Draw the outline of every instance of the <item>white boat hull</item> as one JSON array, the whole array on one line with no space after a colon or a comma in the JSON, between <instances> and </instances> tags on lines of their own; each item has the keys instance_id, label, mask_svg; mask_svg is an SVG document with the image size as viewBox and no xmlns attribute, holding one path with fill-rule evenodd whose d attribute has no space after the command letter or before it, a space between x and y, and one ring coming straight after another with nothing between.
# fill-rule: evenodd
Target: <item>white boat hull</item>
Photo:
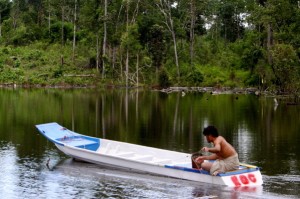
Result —
<instances>
[{"instance_id":1,"label":"white boat hull","mask_svg":"<svg viewBox=\"0 0 300 199\"><path fill-rule=\"evenodd\" d=\"M48 124L37 125L38 130L51 141L54 142L58 149L65 153L65 154L74 158L93 163L115 166L142 172L182 179L213 184L224 185L231 187L256 186L263 185L262 177L259 168L251 165L247 166L242 166L239 170L222 174L215 176L209 175L209 173L203 170L193 169L192 167L190 154L160 149L138 145L86 136L70 131L56 123L50 123Z\"/></svg>"}]
</instances>

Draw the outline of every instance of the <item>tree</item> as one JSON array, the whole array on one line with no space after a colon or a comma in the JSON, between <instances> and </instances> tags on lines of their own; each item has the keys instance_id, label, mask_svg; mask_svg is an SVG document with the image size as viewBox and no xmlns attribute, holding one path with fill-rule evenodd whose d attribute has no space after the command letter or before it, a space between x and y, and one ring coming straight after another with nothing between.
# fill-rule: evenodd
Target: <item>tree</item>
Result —
<instances>
[{"instance_id":1,"label":"tree","mask_svg":"<svg viewBox=\"0 0 300 199\"><path fill-rule=\"evenodd\" d=\"M154 65L156 69L156 73L158 74L158 72L162 65L163 60L166 55L166 45L165 32L163 27L157 24L156 24L152 26L151 26L148 33L148 40L149 52L152 58L153 64Z\"/></svg>"},{"instance_id":2,"label":"tree","mask_svg":"<svg viewBox=\"0 0 300 199\"><path fill-rule=\"evenodd\" d=\"M101 61L100 50L100 38L101 26L98 24L101 23L101 15L102 17L101 11L102 3L98 0L92 0L90 1L84 1L84 2L81 8L81 17L79 21L79 25L83 27L82 32L84 32L86 36L85 37L85 45L86 45L93 48L96 55L96 56L90 59L95 60L95 65L98 73L99 71Z\"/></svg>"},{"instance_id":3,"label":"tree","mask_svg":"<svg viewBox=\"0 0 300 199\"><path fill-rule=\"evenodd\" d=\"M218 11L218 17L220 18L221 24L221 36L227 40L231 42L233 42L237 40L238 39L242 38L244 31L243 21L241 18L242 14L246 11L244 10L245 6L243 0L235 1L237 0L223 0L221 1L220 2L221 6L220 4Z\"/></svg>"},{"instance_id":4,"label":"tree","mask_svg":"<svg viewBox=\"0 0 300 199\"><path fill-rule=\"evenodd\" d=\"M136 67L135 71L132 76L128 68L128 72L126 72L126 81L130 81L129 80L134 83L137 84L139 83L139 59L140 52L142 48L138 39L139 39L139 34L136 23L132 24L131 23L128 27L128 32L122 35L122 40L121 44L124 49L129 52L129 50L131 55L132 56L128 57L128 62L130 57L135 57L136 59Z\"/></svg>"},{"instance_id":5,"label":"tree","mask_svg":"<svg viewBox=\"0 0 300 199\"><path fill-rule=\"evenodd\" d=\"M272 50L273 63L274 73L277 79L277 83L280 88L281 92L288 92L293 93L299 89L298 85L294 83L299 79L300 70L298 66L299 66L300 62L295 50L294 49L291 45L283 44L276 44Z\"/></svg>"},{"instance_id":6,"label":"tree","mask_svg":"<svg viewBox=\"0 0 300 199\"><path fill-rule=\"evenodd\" d=\"M10 1L8 0L0 0L0 37L2 37L2 21L6 18L7 18L9 13L10 7Z\"/></svg>"},{"instance_id":7,"label":"tree","mask_svg":"<svg viewBox=\"0 0 300 199\"><path fill-rule=\"evenodd\" d=\"M180 5L180 8L182 17L180 16L179 18L186 18L186 20L183 24L185 27L186 39L188 40L189 44L189 59L190 71L192 71L194 66L195 66L195 45L199 45L199 39L196 44L196 38L205 34L206 32L204 25L205 27L204 17L205 19L205 13L207 9L207 1L198 0L198 1L194 0L190 0L187 2L182 1Z\"/></svg>"},{"instance_id":8,"label":"tree","mask_svg":"<svg viewBox=\"0 0 300 199\"><path fill-rule=\"evenodd\" d=\"M298 34L300 29L298 28L299 22L300 11L297 5L296 1L274 0L260 0L254 5L250 11L251 16L249 17L251 24L253 24L255 28L253 31L260 33L261 37L261 46L266 50L267 54L266 58L276 78L276 82L281 88L281 90L286 90L286 85L284 85L285 80L286 76L290 76L290 73L288 71L293 71L294 66L291 68L287 68L287 70L283 73L279 71L284 71L279 65L281 64L286 67L294 65L290 62L284 61L280 62L278 58L286 52L290 52L291 56L295 54L292 49L298 49L300 45L299 44L299 40L295 33ZM285 46L285 43L295 45L295 47L291 46ZM279 54L279 49L283 50L283 52ZM266 37L262 36L266 34ZM295 51L295 52L297 56L297 51ZM288 80L286 84L289 84Z\"/></svg>"},{"instance_id":9,"label":"tree","mask_svg":"<svg viewBox=\"0 0 300 199\"><path fill-rule=\"evenodd\" d=\"M179 64L178 57L177 46L176 33L174 25L174 21L172 15L172 6L174 2L167 0L158 0L160 1L156 1L156 5L162 14L164 18L164 23L171 34L173 42L174 51L176 70L177 68L177 77L179 81L180 75Z\"/></svg>"},{"instance_id":10,"label":"tree","mask_svg":"<svg viewBox=\"0 0 300 199\"><path fill-rule=\"evenodd\" d=\"M123 4L125 7L126 25L126 31L122 36L122 44L121 44L126 53L125 66L126 85L127 88L129 84L129 62L130 56L129 51L131 50L132 46L130 46L130 42L128 41L131 41L130 36L131 27L136 23L136 18L139 12L139 6L140 0L138 0L134 7L130 0L123 0ZM140 58L137 58L137 62L138 60Z\"/></svg>"}]
</instances>

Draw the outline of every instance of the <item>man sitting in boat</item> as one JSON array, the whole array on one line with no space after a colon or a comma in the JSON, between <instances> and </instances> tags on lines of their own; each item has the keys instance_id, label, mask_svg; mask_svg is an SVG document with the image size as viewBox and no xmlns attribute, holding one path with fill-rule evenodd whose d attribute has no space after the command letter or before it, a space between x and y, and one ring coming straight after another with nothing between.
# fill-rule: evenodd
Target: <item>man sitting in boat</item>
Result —
<instances>
[{"instance_id":1,"label":"man sitting in boat","mask_svg":"<svg viewBox=\"0 0 300 199\"><path fill-rule=\"evenodd\" d=\"M206 138L209 143L213 143L214 147L211 148L205 147L202 148L201 151L213 153L211 155L205 156L199 156L195 158L193 158L194 154L192 157L193 165L194 168L201 168L210 172L211 175L216 175L219 173L223 173L229 171L236 170L239 166L239 162L238 155L236 151L231 144L230 144L221 136L219 136L218 131L214 126L209 126L204 129L203 134ZM214 162L206 161L203 160L215 160Z\"/></svg>"}]
</instances>

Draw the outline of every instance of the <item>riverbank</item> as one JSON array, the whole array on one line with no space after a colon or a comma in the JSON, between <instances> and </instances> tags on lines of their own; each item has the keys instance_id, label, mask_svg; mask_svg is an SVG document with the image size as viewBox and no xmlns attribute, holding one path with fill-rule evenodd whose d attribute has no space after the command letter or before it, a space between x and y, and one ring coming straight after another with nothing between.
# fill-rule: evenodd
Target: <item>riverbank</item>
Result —
<instances>
[{"instance_id":1,"label":"riverbank","mask_svg":"<svg viewBox=\"0 0 300 199\"><path fill-rule=\"evenodd\" d=\"M169 94L172 93L181 92L183 96L184 95L188 93L197 92L204 92L209 93L213 95L224 94L251 94L259 96L260 95L264 95L273 96L275 95L271 92L266 91L262 91L257 88L252 87L246 88L239 88L221 87L223 88L217 87L170 87L166 88L150 87L130 87L127 89L147 89L160 92ZM63 89L71 89L84 88L95 89L99 88L104 89L126 89L126 87L124 86L112 85L99 86L95 85L71 85L67 84L49 85L28 85L8 84L0 84L0 88L15 88L13 89L22 88L26 88L24 89L30 88Z\"/></svg>"},{"instance_id":2,"label":"riverbank","mask_svg":"<svg viewBox=\"0 0 300 199\"><path fill-rule=\"evenodd\" d=\"M168 87L170 88L162 89L159 91L167 93L178 92L184 92L182 93L191 92L208 92L212 94L251 94L260 95L262 92L257 88L236 88L224 87L220 88L212 87Z\"/></svg>"},{"instance_id":3,"label":"riverbank","mask_svg":"<svg viewBox=\"0 0 300 199\"><path fill-rule=\"evenodd\" d=\"M173 86L166 88L155 87L143 86L138 87L128 87L128 89L147 89L164 93L168 94L172 93L176 93L180 92L183 98L187 94L196 92L209 93L212 95L231 94L235 94L237 95L242 94L246 94L260 96L264 96L275 97L276 101L275 103L278 103L278 101L282 101L284 104L291 105L300 105L300 99L299 95L291 94L279 94L274 91L262 90L258 88L252 87L242 88L220 87L193 87L177 86ZM32 88L60 89L80 89L84 88L93 89L126 89L126 87L121 85L105 84L99 85L93 84L79 85L65 84L67 83L61 84L49 85L45 84L34 84L36 85L28 84L13 84L0 84L0 88L12 88L14 89L23 88L27 89Z\"/></svg>"},{"instance_id":4,"label":"riverbank","mask_svg":"<svg viewBox=\"0 0 300 199\"><path fill-rule=\"evenodd\" d=\"M241 88L219 87L198 87L176 86L172 86L165 88L145 86L132 86L127 88L131 89L140 88L163 92L164 93L168 93L180 92L184 93L193 92L206 92L210 93L214 95L221 94L244 94L265 95L278 95L273 92L265 90L263 91L258 88L253 87ZM0 88L56 88L61 89L84 88L101 88L118 89L122 88L123 90L127 86L109 84L101 85L91 84L81 85L73 84L75 85L69 84L54 84L56 85L48 84L50 85L44 84L15 84L10 83L6 84L0 84ZM288 96L290 95L285 95Z\"/></svg>"},{"instance_id":5,"label":"riverbank","mask_svg":"<svg viewBox=\"0 0 300 199\"><path fill-rule=\"evenodd\" d=\"M149 90L159 91L165 93L181 92L185 93L192 92L208 92L212 94L253 94L258 95L262 94L266 94L269 92L263 92L258 89L253 87L249 88L236 88L224 87L220 88L214 87L176 87L160 88L154 87L150 88L146 86L144 87L129 87L129 89L138 88L151 89ZM73 85L67 84L47 85L43 85L39 84L35 85L31 85L25 84L26 85L10 84L0 84L0 88L57 88L62 89L83 88L108 88L113 89L126 88L125 86L111 85L104 85L100 86L94 85Z\"/></svg>"},{"instance_id":6,"label":"riverbank","mask_svg":"<svg viewBox=\"0 0 300 199\"><path fill-rule=\"evenodd\" d=\"M300 105L300 99L298 95L286 94L276 94L272 92L265 90L263 91L257 88L252 87L250 88L234 88L224 87L220 88L212 87L170 87L168 88L162 89L157 91L169 94L172 93L177 92L181 92L182 97L191 92L203 92L210 93L211 95L232 94L238 95L241 94L246 94L260 96L274 97L274 105L278 107L279 103L287 105Z\"/></svg>"}]
</instances>

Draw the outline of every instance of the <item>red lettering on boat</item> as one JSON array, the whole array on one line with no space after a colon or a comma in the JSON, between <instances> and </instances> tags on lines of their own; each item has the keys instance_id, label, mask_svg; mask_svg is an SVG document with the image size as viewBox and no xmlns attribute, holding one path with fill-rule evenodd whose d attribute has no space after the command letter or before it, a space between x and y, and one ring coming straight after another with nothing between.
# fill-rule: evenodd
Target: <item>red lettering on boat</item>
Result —
<instances>
[{"instance_id":1,"label":"red lettering on boat","mask_svg":"<svg viewBox=\"0 0 300 199\"><path fill-rule=\"evenodd\" d=\"M240 175L239 177L241 182L244 184L249 184L249 182L248 178L244 175Z\"/></svg>"},{"instance_id":2,"label":"red lettering on boat","mask_svg":"<svg viewBox=\"0 0 300 199\"><path fill-rule=\"evenodd\" d=\"M256 178L254 174L248 174L248 178L251 182L256 183L257 179L256 181Z\"/></svg>"},{"instance_id":3,"label":"red lettering on boat","mask_svg":"<svg viewBox=\"0 0 300 199\"><path fill-rule=\"evenodd\" d=\"M241 186L241 185L237 177L236 176L232 176L231 178L232 182L236 185L234 186Z\"/></svg>"}]
</instances>

